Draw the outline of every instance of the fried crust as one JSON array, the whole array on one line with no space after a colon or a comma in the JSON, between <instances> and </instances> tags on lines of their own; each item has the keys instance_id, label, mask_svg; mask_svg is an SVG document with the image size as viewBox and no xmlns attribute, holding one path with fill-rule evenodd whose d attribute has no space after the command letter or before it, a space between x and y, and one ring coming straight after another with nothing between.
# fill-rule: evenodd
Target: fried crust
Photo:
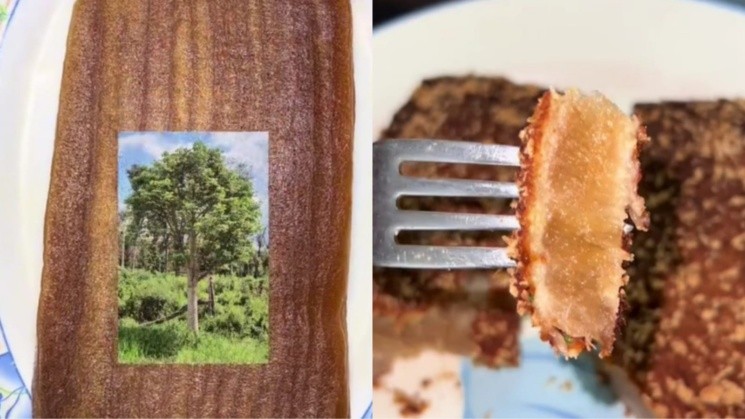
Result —
<instances>
[{"instance_id":1,"label":"fried crust","mask_svg":"<svg viewBox=\"0 0 745 419\"><path fill-rule=\"evenodd\" d=\"M540 98L532 116L528 120L528 126L520 132L520 169L517 180L520 195L516 207L516 214L521 226L511 237L506 238L508 253L516 262L516 268L512 270L512 280L509 291L517 298L517 311L522 315L530 315L533 325L539 328L541 339L548 342L558 354L573 358L578 356L582 351L594 349L596 343L601 343L600 357L605 357L612 352L613 342L595 342L593 338L588 336L571 336L562 330L535 310L533 299L535 292L535 284L533 280L536 274L536 262L542 262L542 256L535 251L530 240L532 229L529 215L536 205L537 187L537 169L542 162L536 160L537 151L544 146L547 129L553 115L552 110L553 103L558 94L550 89ZM642 149L649 139L644 128L636 117L632 116L632 121L636 126L636 146L632 155L631 170L635 171L625 212L635 228L646 231L649 223L649 217L644 206L644 200L637 194L637 185L642 176L638 158ZM619 304L616 322L613 327L617 336L625 304L624 287L629 278L625 273L622 279L623 286L619 287ZM630 250L633 232L624 232L619 246L631 257Z\"/></svg>"}]
</instances>

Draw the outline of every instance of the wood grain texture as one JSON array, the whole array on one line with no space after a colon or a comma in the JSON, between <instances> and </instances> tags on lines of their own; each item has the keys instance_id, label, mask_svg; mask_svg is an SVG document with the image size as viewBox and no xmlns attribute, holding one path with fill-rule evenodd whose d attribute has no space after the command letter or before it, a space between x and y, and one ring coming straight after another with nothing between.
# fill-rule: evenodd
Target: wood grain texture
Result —
<instances>
[{"instance_id":1,"label":"wood grain texture","mask_svg":"<svg viewBox=\"0 0 745 419\"><path fill-rule=\"evenodd\" d=\"M43 417L236 416L328 417L349 415L346 344L345 303L351 199L351 166L354 100L351 49L351 11L347 0L333 0L320 2L216 0L150 0L78 0L69 35L46 220L44 266L38 324L38 348L34 388L34 415ZM120 131L269 131L270 152L270 226L272 237L270 276L270 362L265 365L225 366L126 366L117 364L117 136Z\"/></svg>"}]
</instances>

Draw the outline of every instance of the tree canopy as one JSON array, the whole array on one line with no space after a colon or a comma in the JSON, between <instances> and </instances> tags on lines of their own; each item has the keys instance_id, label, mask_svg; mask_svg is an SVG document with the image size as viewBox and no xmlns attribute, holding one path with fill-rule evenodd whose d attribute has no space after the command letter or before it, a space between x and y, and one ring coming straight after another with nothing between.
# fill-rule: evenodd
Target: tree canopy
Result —
<instances>
[{"instance_id":1,"label":"tree canopy","mask_svg":"<svg viewBox=\"0 0 745 419\"><path fill-rule=\"evenodd\" d=\"M234 170L229 167L219 149L209 147L201 142L196 142L192 148L180 148L171 153L164 153L161 159L148 166L132 166L127 173L133 192L125 201L131 222L128 228L137 232L136 237L143 237L157 243L166 253L164 271L172 267L175 272L185 270L189 281L190 307L190 325L196 332L196 299L194 291L199 280L239 263L247 263L255 258L255 249L252 239L261 229L260 206L254 195L253 185L243 169Z\"/></svg>"}]
</instances>

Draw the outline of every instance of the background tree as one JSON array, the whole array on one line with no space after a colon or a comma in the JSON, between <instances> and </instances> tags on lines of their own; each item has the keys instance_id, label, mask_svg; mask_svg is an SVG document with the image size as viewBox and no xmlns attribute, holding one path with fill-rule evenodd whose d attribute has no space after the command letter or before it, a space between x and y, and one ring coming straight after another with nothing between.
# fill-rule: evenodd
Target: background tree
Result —
<instances>
[{"instance_id":1,"label":"background tree","mask_svg":"<svg viewBox=\"0 0 745 419\"><path fill-rule=\"evenodd\" d=\"M133 193L125 201L133 220L130 228L149 238L153 247L165 247L166 261L157 262L166 270L170 263L176 273L185 269L187 278L187 324L194 333L199 331L197 286L199 281L235 262L246 263L252 259L254 251L252 238L260 229L260 209L250 180L228 167L219 149L207 147L204 143L196 142L191 149L182 147L171 153L164 153L161 159L150 166L134 166L127 172Z\"/></svg>"},{"instance_id":2,"label":"background tree","mask_svg":"<svg viewBox=\"0 0 745 419\"><path fill-rule=\"evenodd\" d=\"M250 273L255 277L260 277L266 275L268 271L268 265L269 261L268 257L269 249L268 236L266 226L260 233L256 235L256 250L253 263L253 272Z\"/></svg>"}]
</instances>

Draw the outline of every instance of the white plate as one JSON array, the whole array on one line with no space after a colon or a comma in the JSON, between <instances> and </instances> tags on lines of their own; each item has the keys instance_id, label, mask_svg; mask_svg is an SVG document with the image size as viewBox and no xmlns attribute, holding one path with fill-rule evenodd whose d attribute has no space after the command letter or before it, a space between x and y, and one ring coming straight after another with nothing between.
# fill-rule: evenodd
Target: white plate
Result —
<instances>
[{"instance_id":1,"label":"white plate","mask_svg":"<svg viewBox=\"0 0 745 419\"><path fill-rule=\"evenodd\" d=\"M11 413L17 415L26 413L26 401L17 402L14 398L17 393L3 394L17 388L5 388L16 368L25 387L29 389L33 373L36 338L36 320L42 263L44 214L48 189L63 62L68 31L74 0L50 2L23 0L17 5L0 48L0 319L5 336L0 335L0 418L12 404L16 406ZM348 328L351 408L352 417L361 417L370 409L372 372L371 363L371 264L371 162L370 149L371 135L370 106L372 67L371 34L372 0L351 0L353 9L356 110L352 222L347 319Z\"/></svg>"},{"instance_id":2,"label":"white plate","mask_svg":"<svg viewBox=\"0 0 745 419\"><path fill-rule=\"evenodd\" d=\"M469 73L506 76L514 81L559 87L575 86L587 90L599 90L629 112L634 102L667 99L712 99L722 97L745 97L745 10L735 5L689 0L484 0L452 3L414 14L375 31L373 46L375 64L373 128L375 137L389 124L392 116L424 78L446 75L464 75ZM428 413L446 415L455 410L474 416L616 416L624 413L619 403L598 403L598 396L586 391L584 366L570 367L554 358L547 358L535 335L527 331L521 337L522 364L520 368L491 372L476 368L464 361L459 367L463 391L451 391L447 397L432 397ZM374 402L376 416L388 416L399 413L388 392L375 390ZM424 374L429 368L414 359L395 367L394 375L409 368ZM548 384L551 376L572 382L572 391L560 393ZM447 357L435 362L451 362Z\"/></svg>"}]
</instances>

